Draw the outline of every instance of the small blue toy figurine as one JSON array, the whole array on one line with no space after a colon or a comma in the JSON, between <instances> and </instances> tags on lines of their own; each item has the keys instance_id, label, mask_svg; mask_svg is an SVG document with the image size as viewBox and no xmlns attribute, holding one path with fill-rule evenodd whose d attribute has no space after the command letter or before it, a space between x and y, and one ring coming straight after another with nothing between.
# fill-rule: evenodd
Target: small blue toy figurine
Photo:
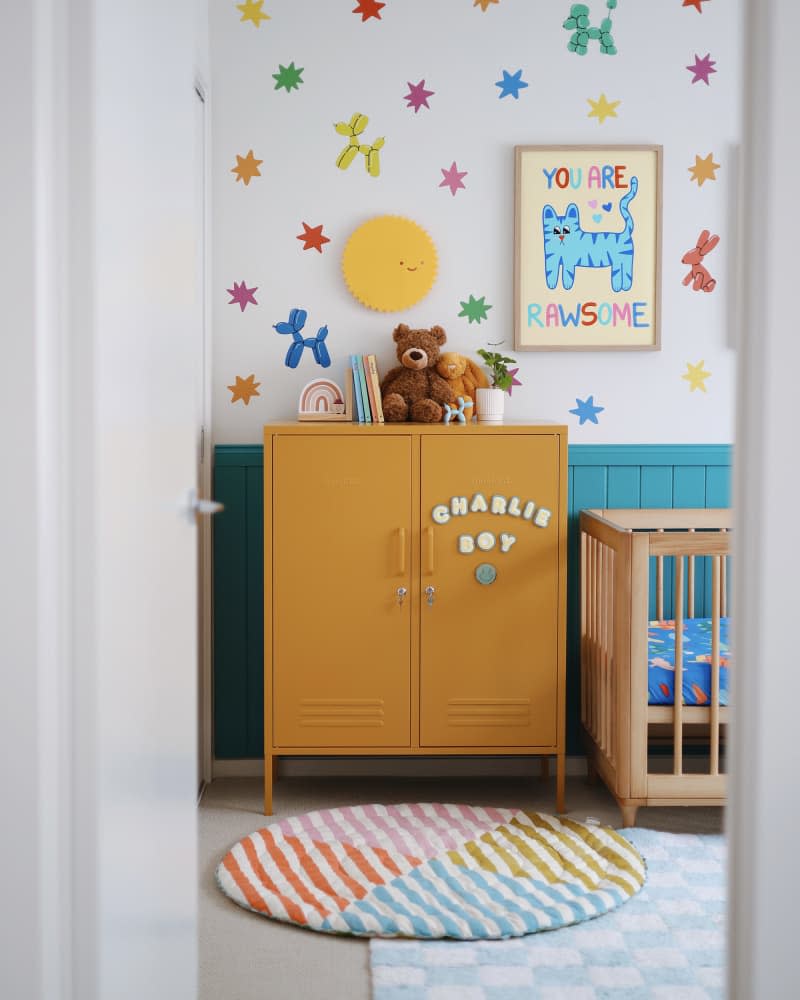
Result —
<instances>
[{"instance_id":1,"label":"small blue toy figurine","mask_svg":"<svg viewBox=\"0 0 800 1000\"><path fill-rule=\"evenodd\" d=\"M463 397L459 396L457 398L458 407L451 407L450 404L444 404L444 423L457 422L465 424L466 420L465 410L472 408L473 404L472 400L465 401Z\"/></svg>"},{"instance_id":2,"label":"small blue toy figurine","mask_svg":"<svg viewBox=\"0 0 800 1000\"><path fill-rule=\"evenodd\" d=\"M330 367L331 361L327 347L324 342L328 334L327 326L321 327L318 331L316 337L303 338L300 331L303 330L307 316L307 310L294 308L290 312L288 322L279 322L272 327L280 334L292 334L293 341L288 350L285 360L286 366L295 369L299 363L305 348L310 348L317 363L323 367Z\"/></svg>"}]
</instances>

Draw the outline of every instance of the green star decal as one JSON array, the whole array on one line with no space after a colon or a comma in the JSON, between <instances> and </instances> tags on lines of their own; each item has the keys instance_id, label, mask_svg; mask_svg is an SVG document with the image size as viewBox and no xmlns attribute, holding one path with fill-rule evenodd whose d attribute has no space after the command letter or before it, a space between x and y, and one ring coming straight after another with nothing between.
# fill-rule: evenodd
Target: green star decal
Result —
<instances>
[{"instance_id":1,"label":"green star decal","mask_svg":"<svg viewBox=\"0 0 800 1000\"><path fill-rule=\"evenodd\" d=\"M303 68L296 68L293 62L287 68L279 63L279 72L272 75L276 81L275 89L285 88L288 94L292 89L299 89L299 84L303 83L302 76Z\"/></svg>"},{"instance_id":2,"label":"green star decal","mask_svg":"<svg viewBox=\"0 0 800 1000\"><path fill-rule=\"evenodd\" d=\"M458 314L459 317L464 316L468 317L470 325L474 321L480 323L482 320L487 319L487 312L493 306L485 303L485 295L476 300L471 293L468 301L461 301L462 310Z\"/></svg>"}]
</instances>

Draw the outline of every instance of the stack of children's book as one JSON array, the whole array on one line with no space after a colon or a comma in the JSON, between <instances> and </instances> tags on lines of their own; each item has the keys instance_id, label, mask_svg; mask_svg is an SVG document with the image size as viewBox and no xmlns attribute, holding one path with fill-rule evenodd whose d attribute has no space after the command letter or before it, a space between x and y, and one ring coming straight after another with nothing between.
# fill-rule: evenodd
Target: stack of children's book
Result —
<instances>
[{"instance_id":1,"label":"stack of children's book","mask_svg":"<svg viewBox=\"0 0 800 1000\"><path fill-rule=\"evenodd\" d=\"M352 406L348 408L354 422L367 424L384 422L378 373L375 355L350 355L351 373L346 377L348 394L352 399Z\"/></svg>"}]
</instances>

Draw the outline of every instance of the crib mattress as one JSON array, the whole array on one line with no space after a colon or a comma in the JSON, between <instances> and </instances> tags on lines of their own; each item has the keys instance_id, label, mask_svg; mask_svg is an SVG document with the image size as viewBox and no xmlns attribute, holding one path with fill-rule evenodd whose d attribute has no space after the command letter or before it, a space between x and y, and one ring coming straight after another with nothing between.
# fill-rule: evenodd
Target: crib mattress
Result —
<instances>
[{"instance_id":1,"label":"crib mattress","mask_svg":"<svg viewBox=\"0 0 800 1000\"><path fill-rule=\"evenodd\" d=\"M696 618L683 621L683 704L709 706L711 699L711 638L712 622L710 618ZM651 621L648 628L649 704L655 705L674 704L675 622L670 620L660 621ZM728 630L729 618L721 617L720 625L720 705L728 705L728 665L729 657Z\"/></svg>"}]
</instances>

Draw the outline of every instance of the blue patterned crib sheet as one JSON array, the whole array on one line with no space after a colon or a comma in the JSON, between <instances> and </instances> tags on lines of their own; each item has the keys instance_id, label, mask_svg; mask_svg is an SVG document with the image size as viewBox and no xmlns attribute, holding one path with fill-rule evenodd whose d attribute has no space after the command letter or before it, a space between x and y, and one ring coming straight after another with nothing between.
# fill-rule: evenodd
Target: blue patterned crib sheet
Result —
<instances>
[{"instance_id":1,"label":"blue patterned crib sheet","mask_svg":"<svg viewBox=\"0 0 800 1000\"><path fill-rule=\"evenodd\" d=\"M706 706L711 702L711 664L712 620L708 618L686 619L683 624L683 704ZM675 622L671 620L649 622L648 632L648 670L649 704L674 704ZM720 705L727 706L729 685L728 670L729 655L728 632L729 618L721 617L720 625Z\"/></svg>"}]
</instances>

